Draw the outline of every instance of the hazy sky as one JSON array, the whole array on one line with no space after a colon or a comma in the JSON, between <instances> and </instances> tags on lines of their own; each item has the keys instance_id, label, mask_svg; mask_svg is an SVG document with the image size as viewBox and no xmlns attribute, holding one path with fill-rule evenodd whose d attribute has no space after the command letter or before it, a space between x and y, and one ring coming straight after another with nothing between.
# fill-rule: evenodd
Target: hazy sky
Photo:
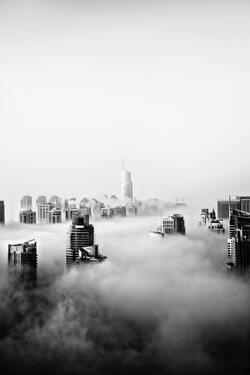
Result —
<instances>
[{"instance_id":1,"label":"hazy sky","mask_svg":"<svg viewBox=\"0 0 250 375\"><path fill-rule=\"evenodd\" d=\"M246 1L82 1L6 1L0 0L0 119L1 129L0 165L1 175L0 198L8 199L25 194L89 195L93 193L120 193L121 156L133 177L135 195L142 198L158 196L169 200L177 196L197 197L201 200L211 200L229 194L250 193L249 123L250 39L250 3Z\"/></svg>"}]
</instances>

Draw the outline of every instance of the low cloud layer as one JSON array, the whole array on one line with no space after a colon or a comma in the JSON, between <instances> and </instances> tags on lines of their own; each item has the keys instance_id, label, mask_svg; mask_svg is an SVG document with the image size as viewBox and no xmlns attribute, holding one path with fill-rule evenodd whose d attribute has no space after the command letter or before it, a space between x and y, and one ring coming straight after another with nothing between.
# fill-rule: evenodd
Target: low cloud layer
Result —
<instances>
[{"instance_id":1,"label":"low cloud layer","mask_svg":"<svg viewBox=\"0 0 250 375\"><path fill-rule=\"evenodd\" d=\"M96 223L97 239L103 253L108 256L108 260L98 265L78 267L66 272L64 268L66 232L68 225L35 226L29 227L13 224L8 226L0 232L1 248L0 319L0 363L6 367L6 373L33 374L97 374L101 373L118 374L156 373L161 374L194 374L249 373L248 350L250 342L249 313L249 285L245 282L225 273L226 235L218 235L196 225L196 218L187 215L187 237L169 237L166 241L148 237L148 230L158 225L158 218L130 218ZM26 240L35 237L38 241L39 264L38 287L33 290L25 290L21 284L17 287L6 271L7 242L22 238Z\"/></svg>"}]
</instances>

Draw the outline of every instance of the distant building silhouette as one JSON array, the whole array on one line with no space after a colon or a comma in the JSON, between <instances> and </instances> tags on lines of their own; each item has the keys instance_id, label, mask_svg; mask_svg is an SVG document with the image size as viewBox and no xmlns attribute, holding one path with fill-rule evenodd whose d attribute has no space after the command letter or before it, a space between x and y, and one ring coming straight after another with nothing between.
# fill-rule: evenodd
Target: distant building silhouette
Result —
<instances>
[{"instance_id":1,"label":"distant building silhouette","mask_svg":"<svg viewBox=\"0 0 250 375\"><path fill-rule=\"evenodd\" d=\"M19 213L20 223L27 224L36 224L36 212L31 210L26 210L22 211Z\"/></svg>"},{"instance_id":2,"label":"distant building silhouette","mask_svg":"<svg viewBox=\"0 0 250 375\"><path fill-rule=\"evenodd\" d=\"M73 216L78 215L80 213L80 209L76 208L72 208L68 207L64 209L65 218L67 221L72 220Z\"/></svg>"},{"instance_id":3,"label":"distant building silhouette","mask_svg":"<svg viewBox=\"0 0 250 375\"><path fill-rule=\"evenodd\" d=\"M38 216L37 219L39 223L42 223L47 222L47 213L52 210L53 206L53 204L51 203L39 203L37 206L37 212Z\"/></svg>"},{"instance_id":4,"label":"distant building silhouette","mask_svg":"<svg viewBox=\"0 0 250 375\"><path fill-rule=\"evenodd\" d=\"M36 200L36 204L39 205L40 204L47 203L47 197L43 195L40 195Z\"/></svg>"},{"instance_id":5,"label":"distant building silhouette","mask_svg":"<svg viewBox=\"0 0 250 375\"><path fill-rule=\"evenodd\" d=\"M126 216L137 216L137 207L132 203L130 203L126 205Z\"/></svg>"},{"instance_id":6,"label":"distant building silhouette","mask_svg":"<svg viewBox=\"0 0 250 375\"><path fill-rule=\"evenodd\" d=\"M26 195L22 197L21 202L21 208L24 210L31 210L32 208L32 197L28 195Z\"/></svg>"},{"instance_id":7,"label":"distant building silhouette","mask_svg":"<svg viewBox=\"0 0 250 375\"><path fill-rule=\"evenodd\" d=\"M0 224L5 224L5 208L4 201L0 201Z\"/></svg>"},{"instance_id":8,"label":"distant building silhouette","mask_svg":"<svg viewBox=\"0 0 250 375\"><path fill-rule=\"evenodd\" d=\"M112 218L114 215L114 209L109 207L103 207L100 209L100 213L101 217L106 218Z\"/></svg>"},{"instance_id":9,"label":"distant building silhouette","mask_svg":"<svg viewBox=\"0 0 250 375\"><path fill-rule=\"evenodd\" d=\"M15 274L19 277L21 281L30 282L34 285L36 283L37 269L37 264L38 260L37 255L37 244L35 240L31 240L23 243L13 244L8 244L8 259L9 269L14 271Z\"/></svg>"},{"instance_id":10,"label":"distant building silhouette","mask_svg":"<svg viewBox=\"0 0 250 375\"><path fill-rule=\"evenodd\" d=\"M228 248L228 260L227 265L230 270L235 270L239 272L244 274L249 273L250 267L250 213L245 212L240 210L232 209L229 222L230 227L229 231Z\"/></svg>"},{"instance_id":11,"label":"distant building silhouette","mask_svg":"<svg viewBox=\"0 0 250 375\"><path fill-rule=\"evenodd\" d=\"M122 163L121 182L121 199L125 199L130 198L128 199L133 199L133 188L131 178L131 173L124 168L124 163Z\"/></svg>"},{"instance_id":12,"label":"distant building silhouette","mask_svg":"<svg viewBox=\"0 0 250 375\"><path fill-rule=\"evenodd\" d=\"M57 223L61 223L62 221L62 213L61 209L53 208L53 209L46 212L46 219L47 223L53 224Z\"/></svg>"},{"instance_id":13,"label":"distant building silhouette","mask_svg":"<svg viewBox=\"0 0 250 375\"><path fill-rule=\"evenodd\" d=\"M58 196L54 195L49 199L49 203L52 203L54 208L59 209L61 209L62 205L61 198Z\"/></svg>"}]
</instances>

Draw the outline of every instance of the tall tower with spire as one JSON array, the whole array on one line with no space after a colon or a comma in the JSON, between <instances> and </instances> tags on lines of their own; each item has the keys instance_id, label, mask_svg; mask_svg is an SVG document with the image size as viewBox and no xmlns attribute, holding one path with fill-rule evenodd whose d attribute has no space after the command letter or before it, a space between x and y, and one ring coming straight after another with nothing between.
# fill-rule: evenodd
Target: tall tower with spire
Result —
<instances>
[{"instance_id":1,"label":"tall tower with spire","mask_svg":"<svg viewBox=\"0 0 250 375\"><path fill-rule=\"evenodd\" d=\"M122 163L121 182L121 199L133 199L133 187L131 177L131 173L125 169L124 165L124 161L122 158Z\"/></svg>"}]
</instances>

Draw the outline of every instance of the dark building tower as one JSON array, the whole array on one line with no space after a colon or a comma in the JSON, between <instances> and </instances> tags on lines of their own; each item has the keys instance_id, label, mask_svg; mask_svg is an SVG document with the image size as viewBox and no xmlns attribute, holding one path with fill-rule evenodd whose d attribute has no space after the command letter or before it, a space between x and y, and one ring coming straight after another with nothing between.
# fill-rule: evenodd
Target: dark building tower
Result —
<instances>
[{"instance_id":1,"label":"dark building tower","mask_svg":"<svg viewBox=\"0 0 250 375\"><path fill-rule=\"evenodd\" d=\"M20 223L27 224L36 224L36 212L31 210L23 210L25 211L21 211L19 215L20 219Z\"/></svg>"},{"instance_id":2,"label":"dark building tower","mask_svg":"<svg viewBox=\"0 0 250 375\"><path fill-rule=\"evenodd\" d=\"M16 276L20 277L21 281L28 282L36 283L37 265L37 245L35 240L31 240L26 242L17 244L8 244L8 259L9 269L12 269L16 275Z\"/></svg>"},{"instance_id":3,"label":"dark building tower","mask_svg":"<svg viewBox=\"0 0 250 375\"><path fill-rule=\"evenodd\" d=\"M178 214L174 214L173 216L174 222L175 233L180 234L186 235L185 234L185 226L184 217L182 215Z\"/></svg>"},{"instance_id":4,"label":"dark building tower","mask_svg":"<svg viewBox=\"0 0 250 375\"><path fill-rule=\"evenodd\" d=\"M69 265L73 263L77 263L79 260L79 250L82 248L92 246L94 245L94 229L93 225L89 224L89 215L84 215L79 212L72 217L72 224L69 229L68 234L66 249L66 264Z\"/></svg>"},{"instance_id":5,"label":"dark building tower","mask_svg":"<svg viewBox=\"0 0 250 375\"><path fill-rule=\"evenodd\" d=\"M250 197L248 196L241 196L240 199L240 210L243 211L250 213Z\"/></svg>"},{"instance_id":6,"label":"dark building tower","mask_svg":"<svg viewBox=\"0 0 250 375\"><path fill-rule=\"evenodd\" d=\"M238 197L234 198L231 198L229 203L229 199L223 200L218 200L217 203L217 217L220 219L227 219L229 218L229 214L230 208L231 206L231 209L240 209L241 204L240 203L240 198Z\"/></svg>"},{"instance_id":7,"label":"dark building tower","mask_svg":"<svg viewBox=\"0 0 250 375\"><path fill-rule=\"evenodd\" d=\"M0 201L0 224L5 224L5 208L4 201Z\"/></svg>"},{"instance_id":8,"label":"dark building tower","mask_svg":"<svg viewBox=\"0 0 250 375\"><path fill-rule=\"evenodd\" d=\"M245 212L240 210L232 209L229 222L230 226L230 230L228 242L228 261L227 265L230 270L234 269L243 274L248 274L250 269L250 213Z\"/></svg>"}]
</instances>

